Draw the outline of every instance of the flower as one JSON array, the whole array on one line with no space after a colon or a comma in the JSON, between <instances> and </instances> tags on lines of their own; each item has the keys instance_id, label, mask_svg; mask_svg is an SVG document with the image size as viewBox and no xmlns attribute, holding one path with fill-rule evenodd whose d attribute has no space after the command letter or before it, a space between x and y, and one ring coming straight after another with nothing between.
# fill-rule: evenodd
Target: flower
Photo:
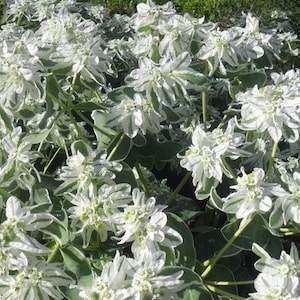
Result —
<instances>
[{"instance_id":1,"label":"flower","mask_svg":"<svg viewBox=\"0 0 300 300\"><path fill-rule=\"evenodd\" d=\"M111 162L106 159L106 154L104 153L100 155L94 151L86 144L86 150L82 152L88 151L84 155L78 150L73 149L73 154L67 158L67 165L62 167L59 174L58 180L62 180L63 182L56 190L56 194L62 193L66 191L72 191L77 190L78 193L88 188L90 183L94 182L103 183L114 183L115 176L114 171L119 171L123 168L119 163L115 162Z\"/></svg>"},{"instance_id":2,"label":"flower","mask_svg":"<svg viewBox=\"0 0 300 300\"><path fill-rule=\"evenodd\" d=\"M189 100L187 89L191 87L198 89L207 81L205 76L190 67L191 59L192 59L189 53L186 51L173 58L168 55L165 56L157 63L146 57L141 57L139 60L139 68L132 71L125 79L127 85L134 88L135 91L140 92L146 92L147 98L150 99L155 110L160 111L161 105L163 105L171 107L179 102L183 102L184 103Z\"/></svg>"},{"instance_id":3,"label":"flower","mask_svg":"<svg viewBox=\"0 0 300 300\"><path fill-rule=\"evenodd\" d=\"M237 185L231 186L231 188L237 190L230 194L225 198L223 198L223 205L222 210L227 213L231 213L235 214L238 219L242 219L242 223L252 214L257 211L261 212L265 212L269 211L272 207L272 200L270 197L271 194L269 190L273 185L268 184L263 181L265 175L264 170L260 168L255 168L252 173L246 174L243 168L241 170L242 176L237 178Z\"/></svg>"},{"instance_id":4,"label":"flower","mask_svg":"<svg viewBox=\"0 0 300 300\"><path fill-rule=\"evenodd\" d=\"M147 131L157 134L160 130L160 115L153 109L152 104L143 94L139 93L135 93L132 99L126 96L124 98L120 103L112 107L111 111L107 118L106 122L107 126L112 127L121 124L125 133L131 138L135 137L141 130L144 136Z\"/></svg>"},{"instance_id":5,"label":"flower","mask_svg":"<svg viewBox=\"0 0 300 300\"><path fill-rule=\"evenodd\" d=\"M255 267L260 273L255 280L254 285L257 293L250 293L251 299L264 300L291 300L300 298L299 287L299 278L300 274L299 261L299 257L297 249L294 243L292 243L290 253L289 255L284 251L281 252L279 259L272 258L268 253L257 244L253 244L252 250L261 258L255 263Z\"/></svg>"},{"instance_id":6,"label":"flower","mask_svg":"<svg viewBox=\"0 0 300 300\"><path fill-rule=\"evenodd\" d=\"M300 174L298 171L294 171L292 174L286 170L284 166L278 168L281 175L280 177L283 183L283 186L273 193L277 198L275 203L274 208L270 216L270 225L274 228L278 228L283 225L287 225L290 221L300 224L300 209L299 205L300 201Z\"/></svg>"},{"instance_id":7,"label":"flower","mask_svg":"<svg viewBox=\"0 0 300 300\"><path fill-rule=\"evenodd\" d=\"M183 281L180 279L183 274L183 271L173 272L173 274L167 275L159 275L164 270L166 255L163 251L159 251L153 252L149 251L145 252L138 256L128 274L132 277L131 282L131 288L129 289L131 297L130 299L136 300L151 299L179 299L175 293L182 289L182 285Z\"/></svg>"},{"instance_id":8,"label":"flower","mask_svg":"<svg viewBox=\"0 0 300 300\"><path fill-rule=\"evenodd\" d=\"M177 246L183 242L181 235L176 231L166 225L167 221L167 215L162 211L165 207L161 205L155 205L156 201L154 197L146 198L145 194L136 188L132 192L132 200L133 204L128 204L121 213L115 215L115 222L117 229L116 234L119 240L119 244L123 244L127 242L132 242L132 246L131 249L133 253L139 253L153 249L157 250L158 244L163 244L171 248Z\"/></svg>"},{"instance_id":9,"label":"flower","mask_svg":"<svg viewBox=\"0 0 300 300\"><path fill-rule=\"evenodd\" d=\"M240 126L245 130L252 131L256 130L261 133L268 132L274 142L279 142L282 137L292 143L299 139L300 117L300 95L299 91L300 83L299 77L300 71L298 70L295 71L291 70L283 74L273 73L272 78L275 84L273 85L267 85L260 89L256 86L247 91L236 95L238 104L241 104L241 113Z\"/></svg>"},{"instance_id":10,"label":"flower","mask_svg":"<svg viewBox=\"0 0 300 300\"><path fill-rule=\"evenodd\" d=\"M23 266L11 274L0 276L0 283L1 299L6 300L15 299L26 300L24 299L32 300L36 299L43 300L56 299L64 299L64 295L59 289L59 287L67 287L74 282L72 278L67 275L62 269L61 265L56 263L47 263L43 260L40 260L34 257L29 257L23 262Z\"/></svg>"},{"instance_id":11,"label":"flower","mask_svg":"<svg viewBox=\"0 0 300 300\"><path fill-rule=\"evenodd\" d=\"M134 264L134 260L126 257L122 255L122 257L119 252L116 252L114 260L105 264L100 275L98 277L95 273L92 285L87 287L79 287L80 291L78 295L84 299L119 300L128 299L128 292L127 288L130 282L128 278L128 273L131 268L131 265Z\"/></svg>"},{"instance_id":12,"label":"flower","mask_svg":"<svg viewBox=\"0 0 300 300\"><path fill-rule=\"evenodd\" d=\"M217 183L222 181L223 171L230 177L231 176L226 169L222 161L222 156L226 151L230 144L230 138L221 139L219 131L216 131L212 133L206 132L198 125L193 132L192 137L192 145L186 151L184 156L179 155L180 160L180 165L186 169L192 171L193 183L196 188L195 192L198 199L204 199L208 197L211 187L217 185Z\"/></svg>"},{"instance_id":13,"label":"flower","mask_svg":"<svg viewBox=\"0 0 300 300\"><path fill-rule=\"evenodd\" d=\"M8 198L6 205L6 220L0 224L0 247L9 247L16 250L20 250L26 252L37 255L42 255L49 254L50 250L46 247L40 243L34 238L27 234L28 231L31 232L43 229L49 225L54 221L54 217L49 213L45 212L41 213L34 213L35 206L30 206L22 207L19 199L13 196Z\"/></svg>"},{"instance_id":14,"label":"flower","mask_svg":"<svg viewBox=\"0 0 300 300\"><path fill-rule=\"evenodd\" d=\"M83 238L83 243L84 247L88 246L93 232L95 232L99 235L101 242L107 241L108 233L116 231L114 218L125 206L131 202L131 197L130 193L131 187L127 184L118 184L111 186L104 184L96 192L94 187L91 183L88 190L88 194L80 193L75 195L70 193L65 195L68 200L74 205L68 209L68 210L71 221L71 226L75 231L75 233L80 233Z\"/></svg>"}]
</instances>

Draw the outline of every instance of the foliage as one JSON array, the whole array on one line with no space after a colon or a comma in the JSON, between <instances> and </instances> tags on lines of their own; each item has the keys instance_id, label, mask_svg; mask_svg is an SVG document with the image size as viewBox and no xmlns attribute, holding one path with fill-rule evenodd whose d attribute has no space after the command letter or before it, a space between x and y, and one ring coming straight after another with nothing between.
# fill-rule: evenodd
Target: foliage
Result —
<instances>
[{"instance_id":1,"label":"foliage","mask_svg":"<svg viewBox=\"0 0 300 300\"><path fill-rule=\"evenodd\" d=\"M281 17L281 21L286 20L285 15L289 16L289 20L295 30L299 33L300 28L299 17L299 5L297 0L290 1L282 0L235 0L188 0L184 1L180 0L174 0L173 2L177 10L182 13L188 13L193 16L199 18L205 15L208 20L221 22L225 27L237 22L237 18L243 11L246 12L250 11L254 14L266 25L273 22L275 27L277 25L276 20L272 20L272 14L276 14ZM135 13L136 4L147 1L137 0L126 1L116 0L92 0L93 3L97 3L109 7L111 13L123 13L130 14ZM159 0L155 2L161 5L167 3L169 0ZM86 2L85 0L81 2Z\"/></svg>"},{"instance_id":2,"label":"foliage","mask_svg":"<svg viewBox=\"0 0 300 300\"><path fill-rule=\"evenodd\" d=\"M39 0L6 0L3 5L4 9L0 37L0 299L102 299L134 300L163 299L299 299L300 276L297 237L300 231L300 177L299 158L300 98L299 39L287 26L263 27L252 13L244 13L236 24L227 28L200 18L179 14L171 2L160 6L151 1L137 5L137 12L131 16L112 14L103 6L73 1Z\"/></svg>"}]
</instances>

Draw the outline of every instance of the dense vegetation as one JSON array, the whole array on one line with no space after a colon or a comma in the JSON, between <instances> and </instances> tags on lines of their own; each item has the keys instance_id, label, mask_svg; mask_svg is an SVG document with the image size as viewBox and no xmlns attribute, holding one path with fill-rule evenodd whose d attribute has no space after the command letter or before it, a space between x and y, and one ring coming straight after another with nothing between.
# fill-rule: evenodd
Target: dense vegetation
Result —
<instances>
[{"instance_id":1,"label":"dense vegetation","mask_svg":"<svg viewBox=\"0 0 300 300\"><path fill-rule=\"evenodd\" d=\"M178 11L182 13L188 13L195 17L200 17L205 15L208 20L215 21L222 21L226 23L235 23L236 17L240 15L242 11L250 11L259 17L261 21L268 23L273 22L271 17L275 10L280 13L284 13L288 15L295 30L299 33L300 25L300 13L298 0L218 0L174 0L173 3ZM90 0L94 3L98 3L110 8L111 13L112 12L131 14L134 12L138 3L147 1L137 0L124 1L120 0ZM167 0L156 0L155 4L163 4L169 1ZM89 2L91 1L84 0L81 2Z\"/></svg>"}]
</instances>

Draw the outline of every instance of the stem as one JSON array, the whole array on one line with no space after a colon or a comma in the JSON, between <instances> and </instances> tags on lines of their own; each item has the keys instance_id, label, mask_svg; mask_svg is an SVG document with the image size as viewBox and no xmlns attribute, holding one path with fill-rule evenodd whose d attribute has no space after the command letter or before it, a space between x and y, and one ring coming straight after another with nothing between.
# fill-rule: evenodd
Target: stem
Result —
<instances>
[{"instance_id":1,"label":"stem","mask_svg":"<svg viewBox=\"0 0 300 300\"><path fill-rule=\"evenodd\" d=\"M230 247L233 243L241 234L251 222L252 221L255 214L253 214L253 215L249 217L243 225L244 226L239 227L239 228L234 234L227 242L217 255L212 259L210 263L206 268L201 275L202 278L204 278L208 275L219 260L225 253Z\"/></svg>"},{"instance_id":2,"label":"stem","mask_svg":"<svg viewBox=\"0 0 300 300\"><path fill-rule=\"evenodd\" d=\"M50 263L54 261L54 259L59 251L60 247L59 243L57 242L56 241L55 246L52 251L52 252L49 256L47 260L47 263Z\"/></svg>"},{"instance_id":3,"label":"stem","mask_svg":"<svg viewBox=\"0 0 300 300\"><path fill-rule=\"evenodd\" d=\"M183 187L190 177L191 173L192 172L187 172L184 177L183 177L181 181L173 192L167 200L166 199L165 205L170 205L175 199L177 195Z\"/></svg>"},{"instance_id":4,"label":"stem","mask_svg":"<svg viewBox=\"0 0 300 300\"><path fill-rule=\"evenodd\" d=\"M23 14L22 14L18 17L17 22L17 26L20 26L22 22L23 18Z\"/></svg>"},{"instance_id":5,"label":"stem","mask_svg":"<svg viewBox=\"0 0 300 300\"><path fill-rule=\"evenodd\" d=\"M273 169L274 163L275 158L278 147L278 142L274 142L273 145L271 156L269 162L268 168L266 174L266 181L268 182L270 179L271 174Z\"/></svg>"},{"instance_id":6,"label":"stem","mask_svg":"<svg viewBox=\"0 0 300 300\"><path fill-rule=\"evenodd\" d=\"M43 174L45 174L47 170L57 155L59 153L60 149L59 147L55 152L51 158L45 166L43 172Z\"/></svg>"},{"instance_id":7,"label":"stem","mask_svg":"<svg viewBox=\"0 0 300 300\"><path fill-rule=\"evenodd\" d=\"M252 285L254 282L254 280L248 280L246 281L238 281L234 282L222 281L205 281L205 283L209 284L207 285L212 285L227 286L244 285Z\"/></svg>"},{"instance_id":8,"label":"stem","mask_svg":"<svg viewBox=\"0 0 300 300\"><path fill-rule=\"evenodd\" d=\"M74 117L70 108L62 103L59 98L58 98L52 94L48 91L47 90L47 95L63 109L68 114L70 118L72 123L76 129L80 138L81 139L85 142L87 142L87 140L86 136L82 133L81 129L78 125Z\"/></svg>"},{"instance_id":9,"label":"stem","mask_svg":"<svg viewBox=\"0 0 300 300\"><path fill-rule=\"evenodd\" d=\"M3 198L7 199L12 195L10 193L5 190L5 189L0 187L0 194Z\"/></svg>"},{"instance_id":10,"label":"stem","mask_svg":"<svg viewBox=\"0 0 300 300\"><path fill-rule=\"evenodd\" d=\"M120 137L118 141L112 150L107 158L108 161L111 160L111 159L117 150L123 140L125 136L125 133L123 133Z\"/></svg>"},{"instance_id":11,"label":"stem","mask_svg":"<svg viewBox=\"0 0 300 300\"><path fill-rule=\"evenodd\" d=\"M141 167L140 169L140 164L137 163L135 166L137 173L138 173L141 184L142 187L147 196L149 195L149 191L147 186L146 181L142 172Z\"/></svg>"},{"instance_id":12,"label":"stem","mask_svg":"<svg viewBox=\"0 0 300 300\"><path fill-rule=\"evenodd\" d=\"M110 138L114 137L113 136L113 135L106 132L97 126L92 122L85 116L84 115L81 111L77 111L76 109L76 112L81 119L87 124L98 131L102 134Z\"/></svg>"},{"instance_id":13,"label":"stem","mask_svg":"<svg viewBox=\"0 0 300 300\"><path fill-rule=\"evenodd\" d=\"M206 88L202 90L202 111L203 119L204 131L208 130L207 129L207 90Z\"/></svg>"},{"instance_id":14,"label":"stem","mask_svg":"<svg viewBox=\"0 0 300 300\"><path fill-rule=\"evenodd\" d=\"M213 292L217 293L221 295L229 297L230 299L237 300L245 300L245 298L241 297L236 295L220 289L214 286L210 285L206 285L207 288Z\"/></svg>"}]
</instances>

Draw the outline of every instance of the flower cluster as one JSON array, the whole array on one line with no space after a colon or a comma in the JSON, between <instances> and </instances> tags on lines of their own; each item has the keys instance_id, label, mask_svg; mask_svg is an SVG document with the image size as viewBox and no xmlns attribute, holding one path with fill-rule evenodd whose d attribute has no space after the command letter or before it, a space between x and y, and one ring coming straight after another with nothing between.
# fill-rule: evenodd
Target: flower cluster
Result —
<instances>
[{"instance_id":1,"label":"flower cluster","mask_svg":"<svg viewBox=\"0 0 300 300\"><path fill-rule=\"evenodd\" d=\"M299 299L299 280L297 246L292 246L290 255L283 251L279 259L272 258L261 247L280 252L286 244L286 237L299 233L300 211L299 129L300 125L300 75L296 57L298 40L295 32L284 31L284 25L275 29L261 28L258 19L250 13L242 15L235 25L229 28L184 14L177 13L172 2L157 6L152 0L137 5L136 12L131 16L112 14L103 6L71 0L6 0L1 4L0 57L0 300L100 299L129 300L166 299L240 299L239 292L254 299ZM248 269L249 263L247 253L254 242L253 252L262 256L255 266L260 273L257 278ZM257 292L238 290L233 281L223 290L224 281L236 280L244 283L249 276ZM276 59L285 65L285 73L273 72L272 67Z\"/></svg>"},{"instance_id":2,"label":"flower cluster","mask_svg":"<svg viewBox=\"0 0 300 300\"><path fill-rule=\"evenodd\" d=\"M299 74L299 70L291 70L283 74L273 73L272 76L274 83L273 85L267 85L261 88L255 87L243 93L237 94L237 100L241 105L241 127L245 130L250 131L254 130L260 133L268 132L268 133L275 142L279 142L283 138L287 141L293 143L299 139L300 115L300 98L299 89L300 85Z\"/></svg>"},{"instance_id":3,"label":"flower cluster","mask_svg":"<svg viewBox=\"0 0 300 300\"><path fill-rule=\"evenodd\" d=\"M254 250L261 258L255 263L255 267L260 273L256 279L254 285L255 285L256 293L250 293L251 299L263 300L264 299L280 300L295 299L299 299L300 296L299 291L299 278L300 274L299 263L299 256L295 244L291 244L290 254L287 254L286 251L282 251L278 259L271 257L266 251L256 244L254 244Z\"/></svg>"}]
</instances>

